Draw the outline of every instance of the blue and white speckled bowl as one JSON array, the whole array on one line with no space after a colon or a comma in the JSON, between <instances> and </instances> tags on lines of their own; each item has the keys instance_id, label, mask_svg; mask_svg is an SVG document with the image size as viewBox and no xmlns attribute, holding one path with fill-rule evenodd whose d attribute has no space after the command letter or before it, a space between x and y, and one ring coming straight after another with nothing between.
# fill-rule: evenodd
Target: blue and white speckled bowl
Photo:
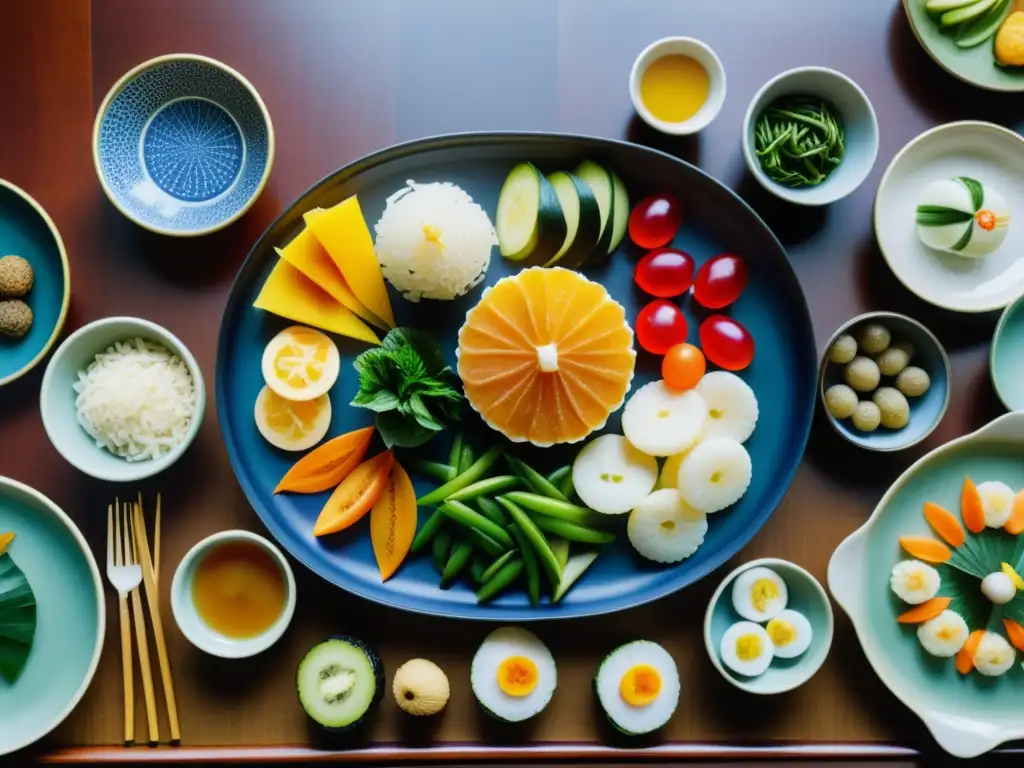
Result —
<instances>
[{"instance_id":1,"label":"blue and white speckled bowl","mask_svg":"<svg viewBox=\"0 0 1024 768\"><path fill-rule=\"evenodd\" d=\"M100 183L115 207L135 223L157 233L178 236L196 236L222 229L246 212L262 192L274 161L275 141L270 115L256 90L239 72L210 58L189 54L171 54L143 62L120 78L104 99L97 114L93 134L93 155Z\"/></svg>"}]
</instances>

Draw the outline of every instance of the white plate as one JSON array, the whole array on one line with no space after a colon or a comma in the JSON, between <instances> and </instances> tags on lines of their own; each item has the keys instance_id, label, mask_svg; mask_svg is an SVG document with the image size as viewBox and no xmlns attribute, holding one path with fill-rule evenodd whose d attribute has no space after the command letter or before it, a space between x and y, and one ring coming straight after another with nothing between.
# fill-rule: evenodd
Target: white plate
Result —
<instances>
[{"instance_id":1,"label":"white plate","mask_svg":"<svg viewBox=\"0 0 1024 768\"><path fill-rule=\"evenodd\" d=\"M1015 132L990 123L967 121L947 124L927 131L908 143L891 162L880 183L875 202L875 231L881 251L897 278L911 291L930 303L957 312L973 313L1000 310L1024 292L1024 138ZM1011 221L1005 241L997 251L980 260L935 251L922 244L916 235L915 214L919 193L932 181L957 176L973 177L997 190L1005 197L1010 207Z\"/></svg>"}]
</instances>

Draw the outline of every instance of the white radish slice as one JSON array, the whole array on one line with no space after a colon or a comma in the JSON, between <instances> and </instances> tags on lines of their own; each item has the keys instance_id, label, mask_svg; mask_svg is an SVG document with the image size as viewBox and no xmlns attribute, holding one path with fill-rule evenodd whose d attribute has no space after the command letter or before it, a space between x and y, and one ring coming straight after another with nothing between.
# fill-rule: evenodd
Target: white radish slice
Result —
<instances>
[{"instance_id":1,"label":"white radish slice","mask_svg":"<svg viewBox=\"0 0 1024 768\"><path fill-rule=\"evenodd\" d=\"M628 537L635 550L643 557L656 562L667 563L678 562L694 554L703 542L708 529L707 516L686 504L677 490L672 488L654 491L630 513L627 528Z\"/></svg>"},{"instance_id":2,"label":"white radish slice","mask_svg":"<svg viewBox=\"0 0 1024 768\"><path fill-rule=\"evenodd\" d=\"M712 371L703 377L695 388L704 400L707 407L707 419L704 425L703 437L729 437L743 444L754 431L759 413L757 399L751 387L736 374L726 371Z\"/></svg>"},{"instance_id":3,"label":"white radish slice","mask_svg":"<svg viewBox=\"0 0 1024 768\"><path fill-rule=\"evenodd\" d=\"M677 489L679 469L683 460L686 456L687 452L674 454L666 458L662 466L656 486L656 490L667 488Z\"/></svg>"},{"instance_id":4,"label":"white radish slice","mask_svg":"<svg viewBox=\"0 0 1024 768\"><path fill-rule=\"evenodd\" d=\"M678 480L678 488L684 500L697 510L710 514L729 507L741 498L749 486L752 476L752 464L749 454L739 442L731 439L718 437L705 439L686 455L680 466Z\"/></svg>"},{"instance_id":5,"label":"white radish slice","mask_svg":"<svg viewBox=\"0 0 1024 768\"><path fill-rule=\"evenodd\" d=\"M674 391L659 379L642 387L633 394L626 404L621 418L624 435L636 448L651 456L668 456L686 451L699 440L706 420L707 409L703 398L694 390Z\"/></svg>"},{"instance_id":6,"label":"white radish slice","mask_svg":"<svg viewBox=\"0 0 1024 768\"><path fill-rule=\"evenodd\" d=\"M638 450L621 435L607 434L593 439L579 452L573 464L572 473L573 485L578 496L587 507L604 514L624 514L630 511L650 494L657 480L658 469L656 460Z\"/></svg>"}]
</instances>

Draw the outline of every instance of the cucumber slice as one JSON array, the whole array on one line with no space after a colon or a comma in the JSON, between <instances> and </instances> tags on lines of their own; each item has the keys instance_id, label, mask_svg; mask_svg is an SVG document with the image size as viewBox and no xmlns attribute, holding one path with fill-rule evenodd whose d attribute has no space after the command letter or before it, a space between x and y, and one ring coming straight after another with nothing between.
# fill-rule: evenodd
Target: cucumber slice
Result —
<instances>
[{"instance_id":1,"label":"cucumber slice","mask_svg":"<svg viewBox=\"0 0 1024 768\"><path fill-rule=\"evenodd\" d=\"M935 13L942 13L970 5L977 0L927 0L925 7L928 12Z\"/></svg>"},{"instance_id":2,"label":"cucumber slice","mask_svg":"<svg viewBox=\"0 0 1024 768\"><path fill-rule=\"evenodd\" d=\"M609 254L615 251L625 236L630 212L628 192L624 184L617 174L611 172L613 183L612 235L609 247Z\"/></svg>"},{"instance_id":3,"label":"cucumber slice","mask_svg":"<svg viewBox=\"0 0 1024 768\"><path fill-rule=\"evenodd\" d=\"M296 683L300 703L311 720L327 731L338 733L357 728L380 703L384 688L384 669L378 654L361 641L351 636L337 635L312 647L299 664Z\"/></svg>"},{"instance_id":4,"label":"cucumber slice","mask_svg":"<svg viewBox=\"0 0 1024 768\"><path fill-rule=\"evenodd\" d=\"M943 13L940 19L940 24L944 27L954 26L974 19L992 8L999 0L978 0L971 4Z\"/></svg>"},{"instance_id":5,"label":"cucumber slice","mask_svg":"<svg viewBox=\"0 0 1024 768\"><path fill-rule=\"evenodd\" d=\"M562 246L545 266L561 266L569 268L578 268L584 263L595 248L601 233L601 219L597 201L589 186L576 176L563 171L550 174L547 178L555 190L559 200L566 225L566 237Z\"/></svg>"},{"instance_id":6,"label":"cucumber slice","mask_svg":"<svg viewBox=\"0 0 1024 768\"><path fill-rule=\"evenodd\" d=\"M496 217L496 231L498 235L500 253L507 259L518 262L545 263L563 246L566 234L566 224L557 193L545 176L532 163L520 163L510 171L499 194Z\"/></svg>"},{"instance_id":7,"label":"cucumber slice","mask_svg":"<svg viewBox=\"0 0 1024 768\"><path fill-rule=\"evenodd\" d=\"M612 175L602 166L592 161L584 160L573 173L588 185L597 201L601 220L601 234L590 257L591 263L600 263L607 259L613 231L613 221L612 217L614 194L614 186Z\"/></svg>"},{"instance_id":8,"label":"cucumber slice","mask_svg":"<svg viewBox=\"0 0 1024 768\"><path fill-rule=\"evenodd\" d=\"M1011 11L1013 6L1013 0L1001 0L987 12L960 28L954 43L960 48L965 49L977 46L988 40L996 33Z\"/></svg>"},{"instance_id":9,"label":"cucumber slice","mask_svg":"<svg viewBox=\"0 0 1024 768\"><path fill-rule=\"evenodd\" d=\"M596 560L598 556L598 551L588 551L571 556L563 570L561 578L553 597L553 602L558 603L574 584Z\"/></svg>"}]
</instances>

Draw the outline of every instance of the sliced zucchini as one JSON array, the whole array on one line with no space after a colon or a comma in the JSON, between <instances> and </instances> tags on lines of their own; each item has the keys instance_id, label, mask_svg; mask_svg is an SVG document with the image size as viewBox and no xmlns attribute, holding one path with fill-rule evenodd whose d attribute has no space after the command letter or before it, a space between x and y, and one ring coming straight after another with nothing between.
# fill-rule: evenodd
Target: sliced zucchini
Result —
<instances>
[{"instance_id":1,"label":"sliced zucchini","mask_svg":"<svg viewBox=\"0 0 1024 768\"><path fill-rule=\"evenodd\" d=\"M969 5L957 8L943 13L940 19L941 26L946 27L954 26L974 19L992 8L999 0L977 0Z\"/></svg>"},{"instance_id":2,"label":"sliced zucchini","mask_svg":"<svg viewBox=\"0 0 1024 768\"><path fill-rule=\"evenodd\" d=\"M612 176L604 167L592 161L584 160L573 173L588 185L597 201L601 220L601 234L590 258L590 263L600 263L607 258L612 237L613 223L612 218L614 191Z\"/></svg>"},{"instance_id":3,"label":"sliced zucchini","mask_svg":"<svg viewBox=\"0 0 1024 768\"><path fill-rule=\"evenodd\" d=\"M531 163L520 163L510 171L499 194L496 217L496 227L501 255L513 262L546 263L564 244L566 233L566 223L559 200L554 188L544 175Z\"/></svg>"},{"instance_id":4,"label":"sliced zucchini","mask_svg":"<svg viewBox=\"0 0 1024 768\"><path fill-rule=\"evenodd\" d=\"M569 268L578 268L584 263L595 248L601 233L601 219L597 201L589 186L577 177L567 172L561 171L550 174L547 178L558 196L566 225L566 236L562 246L545 266L561 266Z\"/></svg>"},{"instance_id":5,"label":"sliced zucchini","mask_svg":"<svg viewBox=\"0 0 1024 768\"><path fill-rule=\"evenodd\" d=\"M997 4L987 12L969 23L962 26L956 36L955 43L958 47L964 49L974 47L983 43L989 39L996 33L1011 11L1014 4L1013 0L1000 0Z\"/></svg>"},{"instance_id":6,"label":"sliced zucchini","mask_svg":"<svg viewBox=\"0 0 1024 768\"><path fill-rule=\"evenodd\" d=\"M348 635L337 635L313 647L299 663L296 683L299 700L308 717L326 731L339 733L354 729L361 725L380 703L383 694L385 678L383 665L378 654L363 642Z\"/></svg>"},{"instance_id":7,"label":"sliced zucchini","mask_svg":"<svg viewBox=\"0 0 1024 768\"><path fill-rule=\"evenodd\" d=\"M613 190L612 233L609 249L609 255L616 250L626 234L630 210L628 192L622 180L612 170Z\"/></svg>"},{"instance_id":8,"label":"sliced zucchini","mask_svg":"<svg viewBox=\"0 0 1024 768\"><path fill-rule=\"evenodd\" d=\"M927 0L925 7L928 12L935 13L942 13L970 5L977 0Z\"/></svg>"}]
</instances>

